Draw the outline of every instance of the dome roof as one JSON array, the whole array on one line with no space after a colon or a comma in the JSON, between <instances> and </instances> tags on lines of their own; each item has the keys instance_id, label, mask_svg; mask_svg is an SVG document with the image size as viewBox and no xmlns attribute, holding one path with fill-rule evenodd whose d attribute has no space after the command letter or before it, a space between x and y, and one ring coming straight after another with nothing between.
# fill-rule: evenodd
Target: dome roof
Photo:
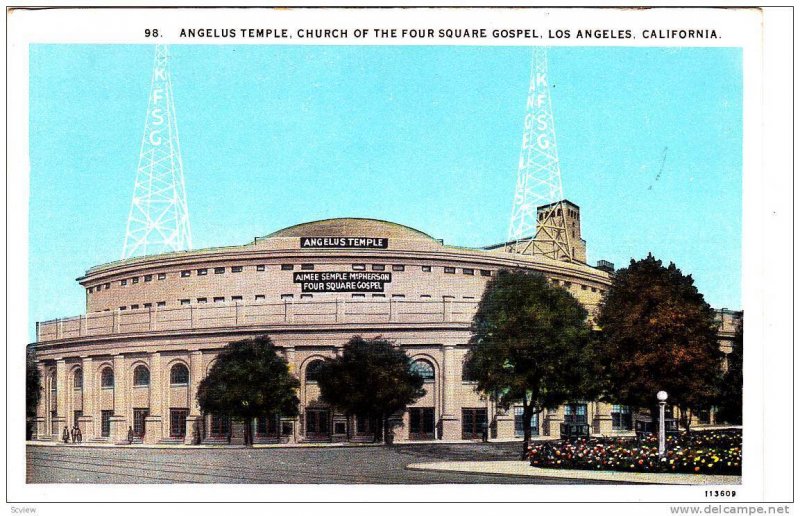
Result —
<instances>
[{"instance_id":1,"label":"dome roof","mask_svg":"<svg viewBox=\"0 0 800 516\"><path fill-rule=\"evenodd\" d=\"M367 236L400 239L435 240L431 236L418 230L399 224L381 220L362 218L334 218L299 224L285 228L268 235L264 238L328 237Z\"/></svg>"}]
</instances>

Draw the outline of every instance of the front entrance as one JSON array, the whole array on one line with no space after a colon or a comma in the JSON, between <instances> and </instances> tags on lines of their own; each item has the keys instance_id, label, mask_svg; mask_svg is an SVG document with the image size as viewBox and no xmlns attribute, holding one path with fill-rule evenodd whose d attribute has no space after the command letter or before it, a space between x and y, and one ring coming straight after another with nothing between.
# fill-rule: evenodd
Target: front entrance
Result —
<instances>
[{"instance_id":1,"label":"front entrance","mask_svg":"<svg viewBox=\"0 0 800 516\"><path fill-rule=\"evenodd\" d=\"M464 408L462 411L462 439L466 439L473 440L482 438L484 429L488 431L488 427L486 427L488 421L486 408Z\"/></svg>"},{"instance_id":2,"label":"front entrance","mask_svg":"<svg viewBox=\"0 0 800 516\"><path fill-rule=\"evenodd\" d=\"M428 440L435 439L435 429L434 407L414 407L409 409L409 439L414 440Z\"/></svg>"},{"instance_id":3,"label":"front entrance","mask_svg":"<svg viewBox=\"0 0 800 516\"><path fill-rule=\"evenodd\" d=\"M133 428L134 436L138 438L143 438L145 431L145 419L149 414L149 408L133 408Z\"/></svg>"},{"instance_id":4,"label":"front entrance","mask_svg":"<svg viewBox=\"0 0 800 516\"><path fill-rule=\"evenodd\" d=\"M324 440L330 438L330 430L329 426L330 414L329 410L325 409L306 409L305 414L305 422L306 438L310 440Z\"/></svg>"}]
</instances>

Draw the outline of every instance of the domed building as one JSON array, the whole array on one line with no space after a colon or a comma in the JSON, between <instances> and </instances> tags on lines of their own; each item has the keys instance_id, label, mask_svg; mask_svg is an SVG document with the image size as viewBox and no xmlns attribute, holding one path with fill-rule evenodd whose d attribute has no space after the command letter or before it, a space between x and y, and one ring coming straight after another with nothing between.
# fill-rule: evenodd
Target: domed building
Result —
<instances>
[{"instance_id":1,"label":"domed building","mask_svg":"<svg viewBox=\"0 0 800 516\"><path fill-rule=\"evenodd\" d=\"M341 218L306 223L283 229L244 245L162 254L118 261L93 267L77 280L86 292L86 314L37 323L36 357L44 388L35 421L36 439L57 439L64 427L80 426L84 441L127 442L129 430L143 443L240 442L244 433L241 424L201 412L196 399L197 386L210 369L219 351L231 341L268 334L301 381L299 418L265 418L254 423L255 442L371 441L373 429L367 419L346 417L320 402L316 376L320 361L333 356L354 335L390 338L406 351L425 380L426 394L396 418L395 440L480 439L485 422L493 439L512 439L522 431L521 408L501 410L475 390L475 384L463 373L470 323L487 281L503 267L538 271L573 294L592 314L611 283L614 267L606 261L596 268L585 264L585 242L581 241L579 208L569 202L579 257L571 262L505 252L503 245L478 249L450 246L420 231L398 224L373 219ZM628 408L578 400L545 413L533 421L534 434L558 435L559 423L566 421L589 423L593 432L607 434L631 429Z\"/></svg>"}]
</instances>

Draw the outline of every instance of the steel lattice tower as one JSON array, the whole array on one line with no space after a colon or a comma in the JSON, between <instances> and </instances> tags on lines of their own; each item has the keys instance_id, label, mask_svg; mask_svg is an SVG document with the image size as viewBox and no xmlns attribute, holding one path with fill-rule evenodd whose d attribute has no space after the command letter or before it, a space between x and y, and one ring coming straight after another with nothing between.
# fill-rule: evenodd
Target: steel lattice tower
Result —
<instances>
[{"instance_id":1,"label":"steel lattice tower","mask_svg":"<svg viewBox=\"0 0 800 516\"><path fill-rule=\"evenodd\" d=\"M551 99L547 77L547 51L545 47L534 47L521 153L506 250L510 252L534 255L541 255L560 260L572 260L574 256L567 227L566 210L563 205L563 193L555 133Z\"/></svg>"},{"instance_id":2,"label":"steel lattice tower","mask_svg":"<svg viewBox=\"0 0 800 516\"><path fill-rule=\"evenodd\" d=\"M126 230L122 258L191 249L191 233L184 181L183 170L168 59L168 46L156 45L151 88L134 189Z\"/></svg>"}]
</instances>

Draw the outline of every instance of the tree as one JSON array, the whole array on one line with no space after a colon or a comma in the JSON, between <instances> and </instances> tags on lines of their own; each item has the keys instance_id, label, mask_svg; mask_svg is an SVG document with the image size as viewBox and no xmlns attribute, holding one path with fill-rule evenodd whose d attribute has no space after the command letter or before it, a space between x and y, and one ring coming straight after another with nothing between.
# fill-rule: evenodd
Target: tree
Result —
<instances>
[{"instance_id":1,"label":"tree","mask_svg":"<svg viewBox=\"0 0 800 516\"><path fill-rule=\"evenodd\" d=\"M691 275L684 275L672 262L667 268L650 253L647 258L637 261L632 260L628 268L619 270L600 308L598 323L602 330L602 361L608 382L608 396L621 403L638 407L654 408L656 392L663 390L669 394L669 402L679 408L681 420L688 431L691 412L710 405L715 398L721 375L721 353L717 339L718 324L714 311L695 287Z\"/></svg>"},{"instance_id":2,"label":"tree","mask_svg":"<svg viewBox=\"0 0 800 516\"><path fill-rule=\"evenodd\" d=\"M724 374L720 391L719 408L717 415L718 420L738 425L742 424L743 392L743 318L737 326L732 344L732 350L727 356L727 368Z\"/></svg>"},{"instance_id":3,"label":"tree","mask_svg":"<svg viewBox=\"0 0 800 516\"><path fill-rule=\"evenodd\" d=\"M197 400L203 412L223 416L245 420L245 442L252 445L251 429L254 418L280 415L290 417L297 416L299 400L296 393L300 385L299 380L290 373L286 360L278 355L270 338L267 335L229 343L218 356L208 375L202 380L198 387Z\"/></svg>"},{"instance_id":4,"label":"tree","mask_svg":"<svg viewBox=\"0 0 800 516\"><path fill-rule=\"evenodd\" d=\"M533 415L571 400L591 397L593 393L591 330L587 322L587 310L565 289L551 285L542 274L520 271L500 270L487 284L471 326L470 350L465 363L469 376L477 382L476 388L494 399L502 406L521 402L523 407L523 458L527 452L531 435L530 419Z\"/></svg>"},{"instance_id":5,"label":"tree","mask_svg":"<svg viewBox=\"0 0 800 516\"><path fill-rule=\"evenodd\" d=\"M35 349L31 345L26 354L26 420L35 417L37 412L37 408L41 397L42 384L36 362L36 354ZM29 437L32 432L29 426L26 425L26 436Z\"/></svg>"},{"instance_id":6,"label":"tree","mask_svg":"<svg viewBox=\"0 0 800 516\"><path fill-rule=\"evenodd\" d=\"M390 415L404 408L424 395L423 378L411 369L411 360L404 351L396 347L392 341L378 337L366 340L359 336L354 336L344 346L341 354L335 358L325 361L319 372L318 382L321 400L340 409L348 416L367 417L378 425L374 434L374 441L383 440L388 430L388 419Z\"/></svg>"}]
</instances>

